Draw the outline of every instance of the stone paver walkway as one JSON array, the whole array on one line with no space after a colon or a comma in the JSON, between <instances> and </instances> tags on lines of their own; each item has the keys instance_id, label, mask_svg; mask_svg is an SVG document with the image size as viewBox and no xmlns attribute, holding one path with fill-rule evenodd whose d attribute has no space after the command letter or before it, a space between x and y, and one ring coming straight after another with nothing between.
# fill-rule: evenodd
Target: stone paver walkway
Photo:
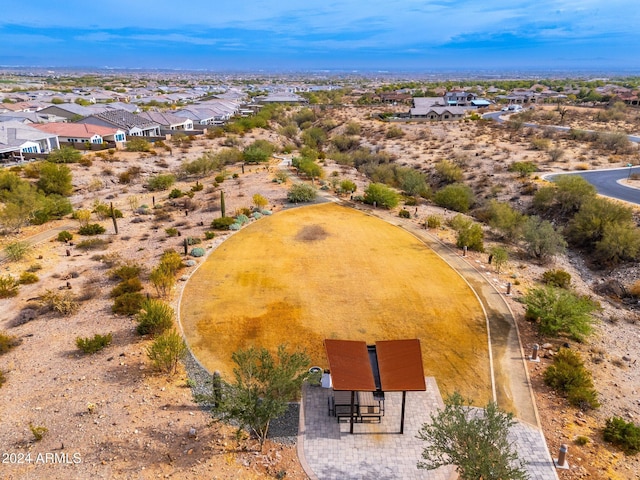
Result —
<instances>
[{"instance_id":1,"label":"stone paver walkway","mask_svg":"<svg viewBox=\"0 0 640 480\"><path fill-rule=\"evenodd\" d=\"M350 423L337 423L336 418L328 415L328 399L332 390L318 387L304 386L298 445L298 455L307 474L312 480L353 480L386 479L452 480L458 477L452 466L432 471L417 469L425 443L416 437L421 426L430 420L431 413L444 406L434 377L427 377L427 392L407 392L405 424L405 434L399 434L402 393L385 393L385 413L381 423L359 423L354 425L354 434L349 433ZM541 432L533 426L520 422L510 432L511 439L516 443L520 457L526 462L530 480L557 480L556 472Z\"/></svg>"}]
</instances>

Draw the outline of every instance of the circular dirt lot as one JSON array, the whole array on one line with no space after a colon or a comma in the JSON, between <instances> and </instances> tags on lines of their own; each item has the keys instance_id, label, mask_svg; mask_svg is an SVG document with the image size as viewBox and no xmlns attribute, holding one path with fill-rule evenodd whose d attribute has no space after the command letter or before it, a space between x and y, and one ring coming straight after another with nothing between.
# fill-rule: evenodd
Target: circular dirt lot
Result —
<instances>
[{"instance_id":1,"label":"circular dirt lot","mask_svg":"<svg viewBox=\"0 0 640 480\"><path fill-rule=\"evenodd\" d=\"M323 344L325 338L373 341L387 339L420 338L425 374L436 378L445 394L456 390L481 402L490 399L490 378L486 320L482 309L472 290L463 279L432 251L406 231L358 211L329 203L293 209L256 221L221 244L191 277L183 294L180 311L185 335L196 356L210 371L219 370L226 376L232 373L231 355L235 350L253 345L274 349L281 343L307 351L314 364L327 367Z\"/></svg>"}]
</instances>

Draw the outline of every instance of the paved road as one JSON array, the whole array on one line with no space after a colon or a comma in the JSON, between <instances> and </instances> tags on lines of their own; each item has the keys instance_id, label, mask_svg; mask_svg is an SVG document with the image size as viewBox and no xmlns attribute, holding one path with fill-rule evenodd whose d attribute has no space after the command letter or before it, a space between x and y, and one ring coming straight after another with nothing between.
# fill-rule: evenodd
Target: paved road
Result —
<instances>
[{"instance_id":1,"label":"paved road","mask_svg":"<svg viewBox=\"0 0 640 480\"><path fill-rule=\"evenodd\" d=\"M560 175L579 175L596 187L599 194L605 196L640 205L640 189L625 186L619 182L626 179L633 173L640 174L640 166L617 169L600 170L551 175L545 178L552 180Z\"/></svg>"},{"instance_id":2,"label":"paved road","mask_svg":"<svg viewBox=\"0 0 640 480\"><path fill-rule=\"evenodd\" d=\"M601 170L597 170L586 172L573 172L568 174L581 176L590 183L595 186L599 194L605 196L640 205L640 190L625 186L619 182L626 179L632 173L640 173L640 167ZM503 124L504 120L500 116L506 113L500 111L484 114L482 118L491 119ZM567 131L571 128L564 126L551 126L549 127L559 131ZM640 136L628 135L630 142L640 143ZM529 123L525 123L525 127L538 128L538 124ZM561 174L547 175L546 178L551 180ZM586 132L593 132L590 129Z\"/></svg>"}]
</instances>

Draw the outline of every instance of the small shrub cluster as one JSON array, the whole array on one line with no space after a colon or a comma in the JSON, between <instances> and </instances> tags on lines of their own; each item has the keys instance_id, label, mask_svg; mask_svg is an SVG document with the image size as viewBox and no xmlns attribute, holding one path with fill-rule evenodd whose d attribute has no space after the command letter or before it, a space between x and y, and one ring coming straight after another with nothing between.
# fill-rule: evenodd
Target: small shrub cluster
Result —
<instances>
[{"instance_id":1,"label":"small shrub cluster","mask_svg":"<svg viewBox=\"0 0 640 480\"><path fill-rule=\"evenodd\" d=\"M167 294L175 284L175 277L179 270L184 267L181 256L175 250L166 250L161 257L160 262L152 271L150 275L150 281L155 288L159 296L166 296Z\"/></svg>"},{"instance_id":2,"label":"small shrub cluster","mask_svg":"<svg viewBox=\"0 0 640 480\"><path fill-rule=\"evenodd\" d=\"M542 278L543 283L556 287L562 288L566 289L570 287L571 281L571 274L561 269L555 270L548 270L543 273Z\"/></svg>"},{"instance_id":3,"label":"small shrub cluster","mask_svg":"<svg viewBox=\"0 0 640 480\"><path fill-rule=\"evenodd\" d=\"M19 276L18 283L22 285L37 283L39 281L39 277L34 273L26 271Z\"/></svg>"},{"instance_id":4,"label":"small shrub cluster","mask_svg":"<svg viewBox=\"0 0 640 480\"><path fill-rule=\"evenodd\" d=\"M60 231L57 237L57 241L64 242L66 242L72 240L73 236L71 233L66 230Z\"/></svg>"},{"instance_id":5,"label":"small shrub cluster","mask_svg":"<svg viewBox=\"0 0 640 480\"><path fill-rule=\"evenodd\" d=\"M112 290L110 294L111 298L116 298L124 294L129 293L133 293L141 291L143 288L140 278L135 277L120 281Z\"/></svg>"},{"instance_id":6,"label":"small shrub cluster","mask_svg":"<svg viewBox=\"0 0 640 480\"><path fill-rule=\"evenodd\" d=\"M604 440L618 446L627 454L634 455L640 452L640 427L631 422L627 422L623 419L619 417L611 417L606 421L606 425L603 434Z\"/></svg>"},{"instance_id":7,"label":"small shrub cluster","mask_svg":"<svg viewBox=\"0 0 640 480\"><path fill-rule=\"evenodd\" d=\"M137 315L136 319L138 323L136 330L140 335L145 335L150 334L156 336L161 334L173 326L173 322L174 312L171 306L160 300L154 299L147 299L142 302L140 311Z\"/></svg>"},{"instance_id":8,"label":"small shrub cluster","mask_svg":"<svg viewBox=\"0 0 640 480\"><path fill-rule=\"evenodd\" d=\"M203 248L197 247L193 249L192 249L190 253L191 256L196 257L200 257L204 256L205 252L205 251Z\"/></svg>"},{"instance_id":9,"label":"small shrub cluster","mask_svg":"<svg viewBox=\"0 0 640 480\"><path fill-rule=\"evenodd\" d=\"M93 337L85 337L87 338L77 337L76 340L76 345L83 353L88 354L92 354L97 352L103 349L107 346L112 343L112 334L110 333L106 335L95 334Z\"/></svg>"},{"instance_id":10,"label":"small shrub cluster","mask_svg":"<svg viewBox=\"0 0 640 480\"><path fill-rule=\"evenodd\" d=\"M143 288L140 278L142 271L142 267L135 263L128 263L112 269L109 277L120 280L118 284L111 290L110 295L115 300L112 309L113 313L125 315L132 315L138 312L145 297L140 292Z\"/></svg>"},{"instance_id":11,"label":"small shrub cluster","mask_svg":"<svg viewBox=\"0 0 640 480\"><path fill-rule=\"evenodd\" d=\"M210 227L216 230L229 230L229 228L234 222L235 224L235 219L231 217L220 217L222 218L217 218L213 220Z\"/></svg>"},{"instance_id":12,"label":"small shrub cluster","mask_svg":"<svg viewBox=\"0 0 640 480\"><path fill-rule=\"evenodd\" d=\"M89 236L101 234L105 233L106 229L102 225L98 224L88 224L80 227L78 231L79 235Z\"/></svg>"},{"instance_id":13,"label":"small shrub cluster","mask_svg":"<svg viewBox=\"0 0 640 480\"><path fill-rule=\"evenodd\" d=\"M109 273L109 278L124 281L122 280L127 280L141 276L142 270L142 266L135 263L127 263L112 269Z\"/></svg>"},{"instance_id":14,"label":"small shrub cluster","mask_svg":"<svg viewBox=\"0 0 640 480\"><path fill-rule=\"evenodd\" d=\"M79 303L70 291L66 291L62 293L51 290L46 290L44 294L40 298L40 306L47 311L52 311L64 316L70 316L76 313L79 308Z\"/></svg>"},{"instance_id":15,"label":"small shrub cluster","mask_svg":"<svg viewBox=\"0 0 640 480\"><path fill-rule=\"evenodd\" d=\"M174 227L170 227L170 228L165 229L165 233L166 233L168 237L177 237L179 232L178 229Z\"/></svg>"},{"instance_id":16,"label":"small shrub cluster","mask_svg":"<svg viewBox=\"0 0 640 480\"><path fill-rule=\"evenodd\" d=\"M187 348L185 342L179 333L172 329L164 333L155 339L153 343L147 348L147 355L153 364L155 369L166 374L171 375L175 374L177 371L178 362L187 354Z\"/></svg>"},{"instance_id":17,"label":"small shrub cluster","mask_svg":"<svg viewBox=\"0 0 640 480\"><path fill-rule=\"evenodd\" d=\"M316 198L317 194L316 190L313 186L301 183L292 185L287 194L287 200L292 203L300 203L311 202Z\"/></svg>"},{"instance_id":18,"label":"small shrub cluster","mask_svg":"<svg viewBox=\"0 0 640 480\"><path fill-rule=\"evenodd\" d=\"M107 248L111 241L105 239L99 238L93 238L91 239L83 240L76 245L76 248L83 250L103 250Z\"/></svg>"},{"instance_id":19,"label":"small shrub cluster","mask_svg":"<svg viewBox=\"0 0 640 480\"><path fill-rule=\"evenodd\" d=\"M441 217L437 215L431 215L427 217L426 222L426 226L431 229L439 228L442 224L442 217Z\"/></svg>"},{"instance_id":20,"label":"small shrub cluster","mask_svg":"<svg viewBox=\"0 0 640 480\"><path fill-rule=\"evenodd\" d=\"M19 241L8 244L4 249L4 252L8 259L12 261L18 261L24 258L32 247L26 242L21 242Z\"/></svg>"},{"instance_id":21,"label":"small shrub cluster","mask_svg":"<svg viewBox=\"0 0 640 480\"><path fill-rule=\"evenodd\" d=\"M553 364L546 369L544 373L544 377L545 383L555 390L565 395L571 405L584 409L591 408L595 409L600 405L597 398L597 393L594 388L591 374L586 368L579 354L571 350L562 348L554 358Z\"/></svg>"},{"instance_id":22,"label":"small shrub cluster","mask_svg":"<svg viewBox=\"0 0 640 480\"><path fill-rule=\"evenodd\" d=\"M404 209L403 209L399 211L398 215L399 217L408 219L411 218L411 215L409 211Z\"/></svg>"},{"instance_id":23,"label":"small shrub cluster","mask_svg":"<svg viewBox=\"0 0 640 480\"><path fill-rule=\"evenodd\" d=\"M17 296L18 292L18 284L14 278L10 275L0 276L0 298L9 298Z\"/></svg>"},{"instance_id":24,"label":"small shrub cluster","mask_svg":"<svg viewBox=\"0 0 640 480\"><path fill-rule=\"evenodd\" d=\"M6 353L21 343L21 340L13 336L8 335L0 331L0 355Z\"/></svg>"}]
</instances>

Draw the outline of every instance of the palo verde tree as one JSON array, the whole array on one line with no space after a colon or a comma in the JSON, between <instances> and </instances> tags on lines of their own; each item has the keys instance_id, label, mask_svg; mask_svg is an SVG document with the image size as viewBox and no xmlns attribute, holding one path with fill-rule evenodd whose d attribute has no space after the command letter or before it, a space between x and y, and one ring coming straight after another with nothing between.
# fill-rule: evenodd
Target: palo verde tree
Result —
<instances>
[{"instance_id":1,"label":"palo verde tree","mask_svg":"<svg viewBox=\"0 0 640 480\"><path fill-rule=\"evenodd\" d=\"M509 429L516 423L511 413L500 410L495 402L490 402L483 410L470 407L471 402L465 402L460 394L456 392L445 400L445 408L431 415L431 422L423 425L418 434L418 438L428 442L422 454L423 461L418 462L418 468L432 470L449 465L455 466L461 480L480 480L484 479L523 480L529 478L526 472L524 463L519 457L513 445L508 438Z\"/></svg>"},{"instance_id":2,"label":"palo verde tree","mask_svg":"<svg viewBox=\"0 0 640 480\"><path fill-rule=\"evenodd\" d=\"M299 394L301 386L309 374L307 369L310 362L309 356L302 352L289 352L284 345L279 345L275 358L266 348L251 348L234 352L231 357L236 365L234 369L234 382L224 382L222 400L218 408L224 419L234 421L240 429L247 428L258 438L261 450L267 437L271 420L284 414L290 401L296 398Z\"/></svg>"}]
</instances>

